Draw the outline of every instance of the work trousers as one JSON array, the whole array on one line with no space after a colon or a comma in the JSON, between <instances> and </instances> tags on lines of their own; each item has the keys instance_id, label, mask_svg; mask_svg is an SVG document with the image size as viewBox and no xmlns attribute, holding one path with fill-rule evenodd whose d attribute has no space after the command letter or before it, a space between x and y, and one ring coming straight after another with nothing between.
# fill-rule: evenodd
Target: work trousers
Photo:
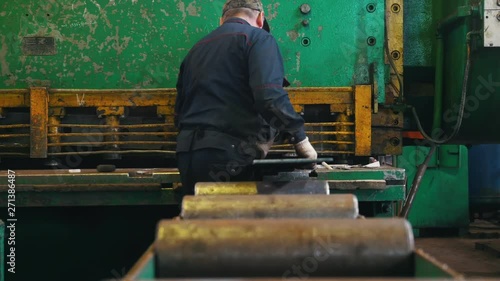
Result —
<instances>
[{"instance_id":1,"label":"work trousers","mask_svg":"<svg viewBox=\"0 0 500 281\"><path fill-rule=\"evenodd\" d=\"M190 195L194 195L194 187L197 182L223 182L254 181L255 177L253 168L251 164L253 160L247 155L243 155L234 150L227 150L212 148L205 148L187 152L181 152L177 153L177 161L183 189L179 190L178 196Z\"/></svg>"}]
</instances>

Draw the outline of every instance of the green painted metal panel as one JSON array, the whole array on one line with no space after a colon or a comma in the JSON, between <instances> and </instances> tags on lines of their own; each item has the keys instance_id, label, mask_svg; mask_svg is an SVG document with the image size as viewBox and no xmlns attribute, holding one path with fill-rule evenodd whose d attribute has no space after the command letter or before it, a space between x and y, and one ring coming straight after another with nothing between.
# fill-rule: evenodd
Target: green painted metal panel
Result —
<instances>
[{"instance_id":1,"label":"green painted metal panel","mask_svg":"<svg viewBox=\"0 0 500 281\"><path fill-rule=\"evenodd\" d=\"M341 181L372 180L376 181L381 180L385 180L393 183L383 190L371 189L343 190L330 189L331 194L355 194L358 198L359 201L370 202L378 202L401 201L405 199L405 188L404 184L405 176L405 171L402 169L390 167L392 168L355 168L348 170L318 171L317 179L322 180L333 181L337 180Z\"/></svg>"},{"instance_id":2,"label":"green painted metal panel","mask_svg":"<svg viewBox=\"0 0 500 281\"><path fill-rule=\"evenodd\" d=\"M443 135L449 135L456 123L458 110L461 100L465 70L467 59L467 33L477 31L481 34L471 35L471 68L469 76L465 112L461 129L456 141L460 143L496 143L500 141L500 134L498 130L500 123L499 119L494 117L498 114L498 105L500 101L500 68L500 48L487 48L483 47L482 31L483 27L483 20L480 11L469 16L457 19L445 29L442 35L444 39L444 77L442 126L444 131ZM436 15L440 21L454 14L460 14L464 11L470 11L473 5L484 1L471 0L449 1L438 0L434 4L435 8L442 12ZM481 11L481 7L476 5L477 9Z\"/></svg>"},{"instance_id":3,"label":"green painted metal panel","mask_svg":"<svg viewBox=\"0 0 500 281\"><path fill-rule=\"evenodd\" d=\"M197 1L167 0L146 1L134 0L54 0L41 2L33 0L2 1L0 5L0 68L0 88L25 88L31 85L49 85L53 88L88 88L109 89L174 87L181 61L195 42L218 26L223 0ZM379 86L379 102L385 101L386 66L384 60L384 0L338 1L312 0L307 2L311 7L311 12L304 16L298 8L304 3L296 0L290 1L264 0L265 12L283 55L287 78L295 86L349 86L357 84L371 84L370 66L375 67L374 76ZM46 47L49 41L41 37L49 37L55 40L55 54L43 55L28 55L23 45ZM377 7L373 13L366 10L369 3ZM369 36L376 40L374 47L368 44ZM309 20L307 27L302 24L303 20Z\"/></svg>"},{"instance_id":4,"label":"green painted metal panel","mask_svg":"<svg viewBox=\"0 0 500 281\"><path fill-rule=\"evenodd\" d=\"M433 15L433 0L421 0L419 1L404 1L404 15L405 19L404 30L404 61L405 66L433 66L434 64L433 47L435 43L436 27L435 18Z\"/></svg>"},{"instance_id":5,"label":"green painted metal panel","mask_svg":"<svg viewBox=\"0 0 500 281\"><path fill-rule=\"evenodd\" d=\"M332 194L353 194L357 196L359 202L380 202L397 201L401 201L405 199L405 186L401 185L402 186L391 186L384 190L353 190L349 191L345 190L337 190L331 189L330 192Z\"/></svg>"},{"instance_id":6,"label":"green painted metal panel","mask_svg":"<svg viewBox=\"0 0 500 281\"><path fill-rule=\"evenodd\" d=\"M350 170L341 170L341 169L330 171L318 171L318 180L393 180L397 181L401 180L405 180L405 170L398 168L354 168Z\"/></svg>"},{"instance_id":7,"label":"green painted metal panel","mask_svg":"<svg viewBox=\"0 0 500 281\"><path fill-rule=\"evenodd\" d=\"M141 268L137 275L137 280L150 280L155 278L155 261L154 256L151 256L151 258L147 260L146 264Z\"/></svg>"},{"instance_id":8,"label":"green painted metal panel","mask_svg":"<svg viewBox=\"0 0 500 281\"><path fill-rule=\"evenodd\" d=\"M417 254L415 257L415 278L431 278L435 279L440 278L454 278L457 276L453 276L449 271L451 269L447 266L436 261L432 261L422 256Z\"/></svg>"},{"instance_id":9,"label":"green painted metal panel","mask_svg":"<svg viewBox=\"0 0 500 281\"><path fill-rule=\"evenodd\" d=\"M412 209L409 214L409 220L414 228L458 228L465 227L469 224L468 181L468 161L467 148L463 146L441 146L439 150L444 150L444 152L438 151L438 163L446 164L428 168L425 175L422 180L420 188L415 198ZM427 147L418 147L411 146L403 148L403 155L397 157L397 166L405 169L408 177L408 189L410 188L419 165L424 161L425 157L429 150ZM449 163L457 163L457 155L449 152L457 151L458 147L460 159L460 165L457 166L449 165ZM428 151L422 155L421 151ZM414 155L420 155L423 157L417 157Z\"/></svg>"}]
</instances>

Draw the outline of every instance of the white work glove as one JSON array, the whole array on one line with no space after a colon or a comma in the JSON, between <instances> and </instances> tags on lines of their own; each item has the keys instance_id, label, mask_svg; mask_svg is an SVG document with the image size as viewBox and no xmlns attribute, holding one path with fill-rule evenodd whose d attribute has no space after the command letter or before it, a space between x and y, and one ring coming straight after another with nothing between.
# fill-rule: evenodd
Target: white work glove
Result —
<instances>
[{"instance_id":1,"label":"white work glove","mask_svg":"<svg viewBox=\"0 0 500 281\"><path fill-rule=\"evenodd\" d=\"M300 158L313 159L317 159L317 153L309 141L308 137L306 137L306 139L296 144L295 145L295 150L297 154Z\"/></svg>"},{"instance_id":2,"label":"white work glove","mask_svg":"<svg viewBox=\"0 0 500 281\"><path fill-rule=\"evenodd\" d=\"M261 150L262 154L262 159L264 159L267 155L269 152L273 144L274 144L274 140L272 140L266 143L257 143L258 148Z\"/></svg>"}]
</instances>

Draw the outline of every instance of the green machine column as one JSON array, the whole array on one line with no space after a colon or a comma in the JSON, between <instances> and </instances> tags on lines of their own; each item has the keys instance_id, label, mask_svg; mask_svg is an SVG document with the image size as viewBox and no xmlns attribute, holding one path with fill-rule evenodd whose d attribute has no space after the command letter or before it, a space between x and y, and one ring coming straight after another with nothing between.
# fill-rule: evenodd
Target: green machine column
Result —
<instances>
[{"instance_id":1,"label":"green machine column","mask_svg":"<svg viewBox=\"0 0 500 281\"><path fill-rule=\"evenodd\" d=\"M413 206L409 214L409 220L415 229L432 228L463 228L467 226L469 222L468 189L468 155L466 146L450 145L444 145L438 147L430 163L414 201ZM428 153L430 148L422 146L408 146L403 148L403 155L397 157L397 166L405 169L408 177L407 183L407 188L409 189L419 166L424 160Z\"/></svg>"}]
</instances>

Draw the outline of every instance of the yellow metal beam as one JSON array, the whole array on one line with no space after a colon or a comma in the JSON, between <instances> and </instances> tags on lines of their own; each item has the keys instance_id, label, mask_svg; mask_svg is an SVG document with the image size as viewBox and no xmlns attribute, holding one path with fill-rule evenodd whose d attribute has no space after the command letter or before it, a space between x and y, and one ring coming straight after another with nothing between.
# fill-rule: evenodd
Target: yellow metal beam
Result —
<instances>
[{"instance_id":1,"label":"yellow metal beam","mask_svg":"<svg viewBox=\"0 0 500 281\"><path fill-rule=\"evenodd\" d=\"M30 99L30 148L30 158L47 158L48 128L47 124L48 122L48 93L46 88L42 87L31 88Z\"/></svg>"},{"instance_id":2,"label":"yellow metal beam","mask_svg":"<svg viewBox=\"0 0 500 281\"><path fill-rule=\"evenodd\" d=\"M404 25L404 9L403 0L386 0L386 11L387 29L388 43L389 55L395 64L397 72L402 78L403 72L404 50L403 23ZM391 82L395 91L394 96L398 96L401 91L399 82L396 73L391 67ZM386 63L389 64L389 59L386 55Z\"/></svg>"},{"instance_id":3,"label":"yellow metal beam","mask_svg":"<svg viewBox=\"0 0 500 281\"><path fill-rule=\"evenodd\" d=\"M368 85L366 86L357 86L354 94L355 100L355 155L360 156L370 156L371 152L372 134L371 135L372 119L372 87Z\"/></svg>"}]
</instances>

